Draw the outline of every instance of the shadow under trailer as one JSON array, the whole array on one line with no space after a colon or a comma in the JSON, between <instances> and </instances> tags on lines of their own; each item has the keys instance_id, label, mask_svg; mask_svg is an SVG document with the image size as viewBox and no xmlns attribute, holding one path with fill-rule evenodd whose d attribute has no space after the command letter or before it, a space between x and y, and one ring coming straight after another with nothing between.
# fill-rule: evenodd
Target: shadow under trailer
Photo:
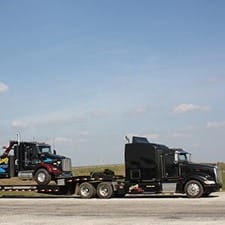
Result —
<instances>
[{"instance_id":1,"label":"shadow under trailer","mask_svg":"<svg viewBox=\"0 0 225 225\"><path fill-rule=\"evenodd\" d=\"M182 149L170 148L164 145L151 143L144 137L133 137L131 142L125 143L125 176L116 175L113 171L107 169L102 172L93 172L86 176L72 176L71 160L63 156L57 155L55 151L52 153L50 145L34 142L29 142L11 141L9 145L0 157L0 178L8 178L16 176L22 179L34 179L38 185L0 185L0 191L13 190L28 190L43 193L78 195L82 198L88 199L94 197L105 198L110 198L114 196L122 197L128 194L139 194L142 196L145 194L179 193L185 194L190 198L197 198L210 195L210 193L219 191L222 186L222 181L221 172L216 165L208 164L200 164L192 163L190 159L190 154ZM55 184L51 185L50 181L55 181ZM9 154L12 150L14 154Z\"/></svg>"}]
</instances>

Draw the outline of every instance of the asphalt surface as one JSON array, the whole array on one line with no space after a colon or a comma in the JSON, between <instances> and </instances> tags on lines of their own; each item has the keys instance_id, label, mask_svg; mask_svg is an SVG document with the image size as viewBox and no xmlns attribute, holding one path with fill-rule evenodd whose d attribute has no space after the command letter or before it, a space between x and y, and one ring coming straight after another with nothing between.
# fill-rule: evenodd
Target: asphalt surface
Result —
<instances>
[{"instance_id":1,"label":"asphalt surface","mask_svg":"<svg viewBox=\"0 0 225 225\"><path fill-rule=\"evenodd\" d=\"M0 225L47 225L51 224L58 225L70 225L74 224L79 225L116 225L120 224L129 225L145 225L149 224L154 225L168 225L172 224L193 225L225 225L225 193L214 193L211 197L196 199L190 199L181 196L177 197L138 197L116 199L118 198L104 200L98 199L91 199L87 200L76 198L0 198Z\"/></svg>"}]
</instances>

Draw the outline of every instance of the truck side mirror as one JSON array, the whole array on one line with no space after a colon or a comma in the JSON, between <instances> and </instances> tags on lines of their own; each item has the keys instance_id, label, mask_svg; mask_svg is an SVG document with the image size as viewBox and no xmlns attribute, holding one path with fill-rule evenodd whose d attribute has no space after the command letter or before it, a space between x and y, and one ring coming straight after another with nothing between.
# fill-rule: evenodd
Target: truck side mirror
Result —
<instances>
[{"instance_id":1,"label":"truck side mirror","mask_svg":"<svg viewBox=\"0 0 225 225\"><path fill-rule=\"evenodd\" d=\"M56 150L54 148L53 153L55 156L56 154Z\"/></svg>"}]
</instances>

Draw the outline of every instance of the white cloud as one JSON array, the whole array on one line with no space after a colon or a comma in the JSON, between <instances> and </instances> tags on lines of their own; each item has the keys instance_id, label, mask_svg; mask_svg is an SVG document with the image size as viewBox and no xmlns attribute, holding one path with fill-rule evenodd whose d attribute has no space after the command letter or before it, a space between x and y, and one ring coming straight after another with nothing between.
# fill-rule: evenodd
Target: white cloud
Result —
<instances>
[{"instance_id":1,"label":"white cloud","mask_svg":"<svg viewBox=\"0 0 225 225\"><path fill-rule=\"evenodd\" d=\"M64 137L58 137L54 138L55 145L56 144L62 144L71 143L72 141L72 139Z\"/></svg>"},{"instance_id":2,"label":"white cloud","mask_svg":"<svg viewBox=\"0 0 225 225\"><path fill-rule=\"evenodd\" d=\"M142 114L145 114L147 112L146 108L142 107L138 107L140 108L136 108L131 110L127 113L129 116L138 116Z\"/></svg>"},{"instance_id":3,"label":"white cloud","mask_svg":"<svg viewBox=\"0 0 225 225\"><path fill-rule=\"evenodd\" d=\"M29 123L25 121L21 120L16 120L12 122L11 125L12 127L17 128L24 128L28 127Z\"/></svg>"},{"instance_id":4,"label":"white cloud","mask_svg":"<svg viewBox=\"0 0 225 225\"><path fill-rule=\"evenodd\" d=\"M89 116L96 119L106 118L110 116L110 113L108 111L98 110L94 110L86 112L86 116Z\"/></svg>"},{"instance_id":5,"label":"white cloud","mask_svg":"<svg viewBox=\"0 0 225 225\"><path fill-rule=\"evenodd\" d=\"M6 92L8 90L8 86L2 82L0 82L0 93Z\"/></svg>"},{"instance_id":6,"label":"white cloud","mask_svg":"<svg viewBox=\"0 0 225 225\"><path fill-rule=\"evenodd\" d=\"M89 134L89 132L87 131L81 131L79 135L83 137L90 135Z\"/></svg>"},{"instance_id":7,"label":"white cloud","mask_svg":"<svg viewBox=\"0 0 225 225\"><path fill-rule=\"evenodd\" d=\"M204 106L192 104L181 104L179 105L178 105L173 109L174 113L180 114L189 112L198 111L210 111L211 109L211 107L209 106Z\"/></svg>"},{"instance_id":8,"label":"white cloud","mask_svg":"<svg viewBox=\"0 0 225 225\"><path fill-rule=\"evenodd\" d=\"M151 106L147 105L146 106L142 106L138 107L132 109L127 112L126 111L126 115L131 116L133 117L142 115L147 113L156 109L156 107Z\"/></svg>"},{"instance_id":9,"label":"white cloud","mask_svg":"<svg viewBox=\"0 0 225 225\"><path fill-rule=\"evenodd\" d=\"M225 121L215 121L213 122L208 122L207 124L207 128L224 128L225 126Z\"/></svg>"},{"instance_id":10,"label":"white cloud","mask_svg":"<svg viewBox=\"0 0 225 225\"><path fill-rule=\"evenodd\" d=\"M176 132L172 134L171 137L176 139L177 138L190 138L191 136L192 135L187 133L181 132Z\"/></svg>"},{"instance_id":11,"label":"white cloud","mask_svg":"<svg viewBox=\"0 0 225 225\"><path fill-rule=\"evenodd\" d=\"M11 126L18 129L21 128L21 129L28 128L35 128L43 126L49 126L47 127L53 126L77 124L81 124L86 123L89 119L95 120L102 119L110 117L111 113L106 111L100 110L93 110L80 112L76 112L71 110L64 110L66 111L50 112L49 112L45 114L32 115L22 118L18 118L14 120L11 122ZM84 132L80 135L82 136L86 136L88 134Z\"/></svg>"},{"instance_id":12,"label":"white cloud","mask_svg":"<svg viewBox=\"0 0 225 225\"><path fill-rule=\"evenodd\" d=\"M148 138L151 143L151 140L158 140L160 136L160 135L156 133L153 133L149 134L143 135Z\"/></svg>"},{"instance_id":13,"label":"white cloud","mask_svg":"<svg viewBox=\"0 0 225 225\"><path fill-rule=\"evenodd\" d=\"M109 113L108 113L104 111L96 110L85 112L75 112L71 111L67 110L69 111L48 112L50 113L36 115L26 116L28 117L20 118L16 119L11 122L11 126L17 128L21 128L34 127L46 125L48 126L53 125L58 125L62 124L64 125L77 123L82 123L86 121L90 118L95 119L104 118L109 116Z\"/></svg>"}]
</instances>

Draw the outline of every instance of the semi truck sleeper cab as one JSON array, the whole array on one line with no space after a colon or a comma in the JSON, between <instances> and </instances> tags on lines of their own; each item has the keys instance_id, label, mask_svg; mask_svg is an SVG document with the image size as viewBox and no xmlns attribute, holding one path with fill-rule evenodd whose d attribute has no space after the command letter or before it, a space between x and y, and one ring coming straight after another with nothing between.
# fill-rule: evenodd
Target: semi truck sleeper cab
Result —
<instances>
[{"instance_id":1,"label":"semi truck sleeper cab","mask_svg":"<svg viewBox=\"0 0 225 225\"><path fill-rule=\"evenodd\" d=\"M133 142L125 145L125 166L126 170L125 183L127 188L127 192L133 193L138 192L147 193L160 193L165 192L186 193L188 197L195 198L208 195L212 192L218 191L222 186L222 181L221 174L216 165L202 164L192 163L190 160L190 154L182 149L173 149L163 145L151 143L150 144L146 138L133 137Z\"/></svg>"}]
</instances>

